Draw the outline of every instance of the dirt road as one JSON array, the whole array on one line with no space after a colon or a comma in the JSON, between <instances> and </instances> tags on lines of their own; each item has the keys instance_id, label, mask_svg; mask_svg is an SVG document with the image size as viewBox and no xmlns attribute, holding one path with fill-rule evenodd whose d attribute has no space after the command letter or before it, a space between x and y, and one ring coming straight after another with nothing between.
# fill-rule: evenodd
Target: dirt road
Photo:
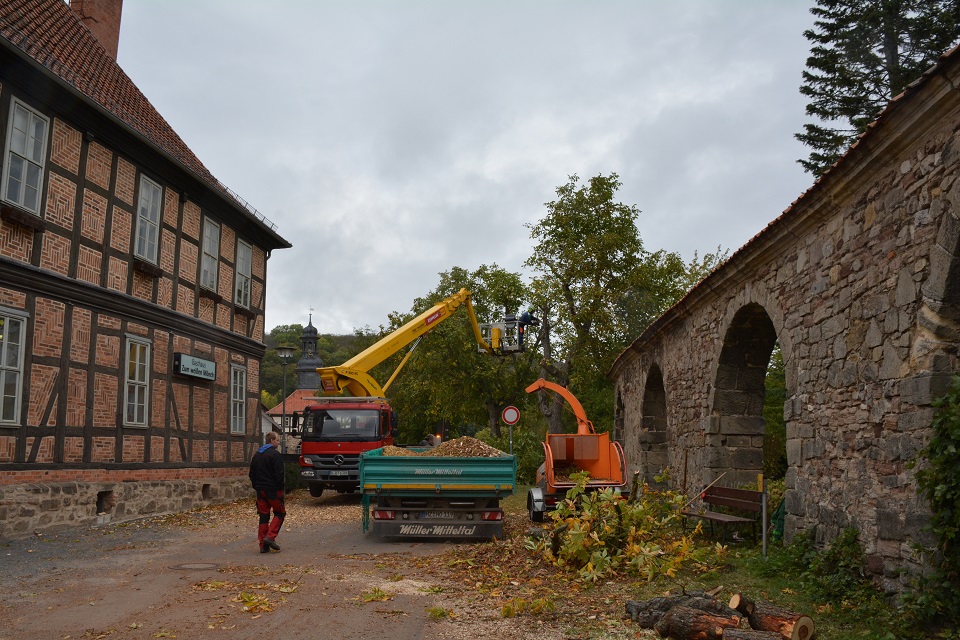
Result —
<instances>
[{"instance_id":1,"label":"dirt road","mask_svg":"<svg viewBox=\"0 0 960 640\"><path fill-rule=\"evenodd\" d=\"M473 602L465 587L434 582L428 572L416 570L416 559L444 552L453 542L384 542L361 532L361 509L357 497L332 495L319 500L297 493L288 503L288 517L280 537L281 553L259 554L255 537L256 517L252 502L211 508L187 514L117 525L63 531L0 543L0 640L103 638L257 639L268 638L390 638L397 640L486 637L556 639L565 637L560 631L539 626L525 629L522 619L502 620L497 612Z\"/></svg>"}]
</instances>

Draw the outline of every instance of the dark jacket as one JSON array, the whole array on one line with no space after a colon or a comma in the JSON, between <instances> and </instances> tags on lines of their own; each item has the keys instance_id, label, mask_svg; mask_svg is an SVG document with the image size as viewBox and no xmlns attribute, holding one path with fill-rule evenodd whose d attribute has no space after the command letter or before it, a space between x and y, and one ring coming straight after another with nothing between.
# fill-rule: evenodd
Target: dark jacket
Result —
<instances>
[{"instance_id":1,"label":"dark jacket","mask_svg":"<svg viewBox=\"0 0 960 640\"><path fill-rule=\"evenodd\" d=\"M254 489L271 491L284 490L285 466L281 455L276 446L268 445L263 445L253 457L250 464L249 477Z\"/></svg>"}]
</instances>

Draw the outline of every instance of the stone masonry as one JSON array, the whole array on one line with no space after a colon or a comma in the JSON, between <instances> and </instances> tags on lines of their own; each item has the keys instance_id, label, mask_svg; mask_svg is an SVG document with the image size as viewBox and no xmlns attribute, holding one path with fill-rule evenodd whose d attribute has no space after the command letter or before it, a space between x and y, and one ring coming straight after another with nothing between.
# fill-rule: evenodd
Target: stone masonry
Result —
<instances>
[{"instance_id":1,"label":"stone masonry","mask_svg":"<svg viewBox=\"0 0 960 640\"><path fill-rule=\"evenodd\" d=\"M40 531L70 526L84 527L179 512L206 505L226 503L248 496L254 498L248 479L235 477L164 481L147 481L124 483L70 482L23 484L0 486L0 540L18 539Z\"/></svg>"},{"instance_id":2,"label":"stone masonry","mask_svg":"<svg viewBox=\"0 0 960 640\"><path fill-rule=\"evenodd\" d=\"M932 400L943 394L960 366L960 96L960 54L955 50L895 100L847 155L781 215L651 326L618 359L609 374L616 384L616 405L629 464L649 479L666 466L676 486L685 481L689 493L718 478L723 486L753 484L762 467L764 377L773 347L779 342L785 362L787 395L784 411L787 426L786 537L805 531L824 545L846 527L858 528L870 569L891 591L900 588L902 577L923 566L914 544L930 549L934 541L922 529L929 520L928 506L918 493L911 461L931 436Z\"/></svg>"}]
</instances>

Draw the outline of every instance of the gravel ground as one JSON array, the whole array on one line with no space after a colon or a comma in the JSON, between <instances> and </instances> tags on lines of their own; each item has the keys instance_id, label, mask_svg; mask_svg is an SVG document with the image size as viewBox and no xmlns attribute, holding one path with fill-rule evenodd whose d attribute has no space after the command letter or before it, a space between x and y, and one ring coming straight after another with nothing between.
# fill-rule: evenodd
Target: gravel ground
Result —
<instances>
[{"instance_id":1,"label":"gravel ground","mask_svg":"<svg viewBox=\"0 0 960 640\"><path fill-rule=\"evenodd\" d=\"M479 638L561 640L646 637L622 622L623 602L594 593L589 601L559 597L557 610L502 617L504 605L532 604L551 578L540 567L511 569L496 543L384 542L361 532L361 505L357 496L326 495L318 500L298 491L288 499L288 517L279 539L281 553L259 554L255 537L256 517L252 500L135 522L48 534L0 543L0 640L99 638L312 638L368 638L388 635L393 640L426 640ZM507 521L508 535L521 535L529 524L523 516L511 515Z\"/></svg>"}]
</instances>

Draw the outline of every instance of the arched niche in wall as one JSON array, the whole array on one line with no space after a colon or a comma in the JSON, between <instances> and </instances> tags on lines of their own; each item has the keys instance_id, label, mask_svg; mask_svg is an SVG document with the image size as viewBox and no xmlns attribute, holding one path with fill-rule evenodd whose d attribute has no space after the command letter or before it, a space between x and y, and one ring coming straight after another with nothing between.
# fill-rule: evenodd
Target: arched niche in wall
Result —
<instances>
[{"instance_id":1,"label":"arched niche in wall","mask_svg":"<svg viewBox=\"0 0 960 640\"><path fill-rule=\"evenodd\" d=\"M737 311L726 331L718 363L711 416L704 437L701 462L704 470L703 482L707 483L725 473L722 485L737 486L756 482L757 477L763 470L763 446L766 427L763 412L765 393L765 380L771 355L777 340L776 330L766 310L758 303L748 303Z\"/></svg>"},{"instance_id":2,"label":"arched niche in wall","mask_svg":"<svg viewBox=\"0 0 960 640\"><path fill-rule=\"evenodd\" d=\"M650 369L646 378L641 409L641 429L639 435L639 443L641 471L644 480L652 484L656 481L653 479L669 466L667 439L667 401L663 377L660 367L654 364Z\"/></svg>"}]
</instances>

